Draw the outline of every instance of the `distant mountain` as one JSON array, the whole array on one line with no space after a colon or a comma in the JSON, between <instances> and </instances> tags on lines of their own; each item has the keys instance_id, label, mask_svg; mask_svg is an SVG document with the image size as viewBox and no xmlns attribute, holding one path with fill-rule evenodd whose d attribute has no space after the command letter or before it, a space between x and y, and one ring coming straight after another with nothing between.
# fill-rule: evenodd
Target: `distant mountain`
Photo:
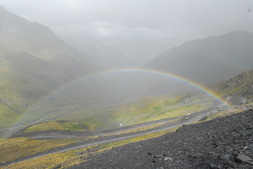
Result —
<instances>
[{"instance_id":1,"label":"distant mountain","mask_svg":"<svg viewBox=\"0 0 253 169\"><path fill-rule=\"evenodd\" d=\"M86 74L96 71L97 67L86 62L81 54L77 52L56 37L54 33L49 28L34 22L30 22L8 11L4 8L0 6L0 87L0 127L10 123L20 116L24 112L31 108L34 104L54 90L65 84L78 78Z\"/></svg>"},{"instance_id":2,"label":"distant mountain","mask_svg":"<svg viewBox=\"0 0 253 169\"><path fill-rule=\"evenodd\" d=\"M244 31L235 31L237 32L232 32L219 36L214 36L203 39L196 40L184 43L180 46L173 48L162 53L153 60L146 65L146 67L165 71L182 76L204 85L212 85L216 83L232 77L244 71L251 69L253 66L253 33Z\"/></svg>"}]
</instances>

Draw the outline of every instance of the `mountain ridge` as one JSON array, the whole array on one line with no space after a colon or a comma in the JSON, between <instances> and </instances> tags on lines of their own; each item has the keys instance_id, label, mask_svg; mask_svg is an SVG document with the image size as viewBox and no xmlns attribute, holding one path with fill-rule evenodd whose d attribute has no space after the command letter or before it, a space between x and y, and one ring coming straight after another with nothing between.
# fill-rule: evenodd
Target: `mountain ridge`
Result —
<instances>
[{"instance_id":1,"label":"mountain ridge","mask_svg":"<svg viewBox=\"0 0 253 169\"><path fill-rule=\"evenodd\" d=\"M253 58L252 56L253 50L251 46L253 45L253 33L245 31L237 31L231 32L218 36L213 36L202 39L186 42L180 46L165 51L159 55L146 65L146 67L165 71L179 75L187 78L204 85L210 86L215 84L222 80L231 78L237 74L247 70L253 67Z\"/></svg>"}]
</instances>

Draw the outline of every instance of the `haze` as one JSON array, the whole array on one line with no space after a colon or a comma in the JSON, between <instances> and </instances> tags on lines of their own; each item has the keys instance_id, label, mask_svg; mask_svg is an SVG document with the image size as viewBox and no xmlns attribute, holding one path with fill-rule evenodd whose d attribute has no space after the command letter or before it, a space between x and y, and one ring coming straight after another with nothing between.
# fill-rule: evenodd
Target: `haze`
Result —
<instances>
[{"instance_id":1,"label":"haze","mask_svg":"<svg viewBox=\"0 0 253 169\"><path fill-rule=\"evenodd\" d=\"M252 168L253 157L252 140L253 126L253 0L75 0L0 0L0 168L127 168L200 168Z\"/></svg>"},{"instance_id":2,"label":"haze","mask_svg":"<svg viewBox=\"0 0 253 169\"><path fill-rule=\"evenodd\" d=\"M47 26L55 32L59 37L72 46L87 54L90 58L89 62L95 62L102 66L111 68L118 67L130 67L143 65L162 52L174 46L181 44L186 41L206 37L212 35L219 35L231 31L240 30L253 31L253 12L250 11L253 7L253 2L250 0L237 1L239 0L214 0L210 1L196 0L142 0L138 1L132 0L91 0L42 0L0 0L1 5L20 16L32 21L38 22Z\"/></svg>"}]
</instances>

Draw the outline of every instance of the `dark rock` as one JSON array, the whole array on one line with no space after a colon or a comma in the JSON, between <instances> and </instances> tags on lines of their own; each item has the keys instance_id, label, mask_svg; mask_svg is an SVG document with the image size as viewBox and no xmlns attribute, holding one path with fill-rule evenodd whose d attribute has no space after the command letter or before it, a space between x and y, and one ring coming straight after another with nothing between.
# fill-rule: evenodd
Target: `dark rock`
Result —
<instances>
[{"instance_id":1,"label":"dark rock","mask_svg":"<svg viewBox=\"0 0 253 169\"><path fill-rule=\"evenodd\" d=\"M241 163L245 163L253 165L253 159L248 156L244 154L240 154L238 155L237 155L235 159L236 159L236 162Z\"/></svg>"},{"instance_id":2,"label":"dark rock","mask_svg":"<svg viewBox=\"0 0 253 169\"><path fill-rule=\"evenodd\" d=\"M210 164L210 169L221 169L221 166L218 164Z\"/></svg>"},{"instance_id":3,"label":"dark rock","mask_svg":"<svg viewBox=\"0 0 253 169\"><path fill-rule=\"evenodd\" d=\"M160 168L156 168L159 169L164 169L164 167L158 167Z\"/></svg>"},{"instance_id":4,"label":"dark rock","mask_svg":"<svg viewBox=\"0 0 253 169\"><path fill-rule=\"evenodd\" d=\"M53 168L53 169L57 169L61 168L61 164L58 164L58 165Z\"/></svg>"},{"instance_id":5,"label":"dark rock","mask_svg":"<svg viewBox=\"0 0 253 169\"><path fill-rule=\"evenodd\" d=\"M235 166L233 161L232 160L231 161L232 157L233 156L226 154L224 156L223 155L221 159L227 164L233 167Z\"/></svg>"},{"instance_id":6,"label":"dark rock","mask_svg":"<svg viewBox=\"0 0 253 169\"><path fill-rule=\"evenodd\" d=\"M151 163L155 164L157 162L154 160L152 160Z\"/></svg>"},{"instance_id":7,"label":"dark rock","mask_svg":"<svg viewBox=\"0 0 253 169\"><path fill-rule=\"evenodd\" d=\"M85 153L83 152L77 151L79 152L76 152L77 155L81 155Z\"/></svg>"}]
</instances>

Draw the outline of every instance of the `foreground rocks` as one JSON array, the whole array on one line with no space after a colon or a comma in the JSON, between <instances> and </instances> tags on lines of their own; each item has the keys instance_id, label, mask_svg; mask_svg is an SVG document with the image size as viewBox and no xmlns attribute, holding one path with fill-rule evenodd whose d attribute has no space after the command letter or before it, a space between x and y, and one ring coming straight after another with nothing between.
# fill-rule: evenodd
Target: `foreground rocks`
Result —
<instances>
[{"instance_id":1,"label":"foreground rocks","mask_svg":"<svg viewBox=\"0 0 253 169\"><path fill-rule=\"evenodd\" d=\"M253 169L253 110L249 110L242 113L225 117L202 123L184 126L173 133L167 134L161 137L145 141L138 142L115 148L94 156L90 156L87 162L73 168L77 169L82 168L109 169L118 168L116 169L124 168L128 169L132 168L173 169L226 169L234 168L237 169Z\"/></svg>"}]
</instances>

